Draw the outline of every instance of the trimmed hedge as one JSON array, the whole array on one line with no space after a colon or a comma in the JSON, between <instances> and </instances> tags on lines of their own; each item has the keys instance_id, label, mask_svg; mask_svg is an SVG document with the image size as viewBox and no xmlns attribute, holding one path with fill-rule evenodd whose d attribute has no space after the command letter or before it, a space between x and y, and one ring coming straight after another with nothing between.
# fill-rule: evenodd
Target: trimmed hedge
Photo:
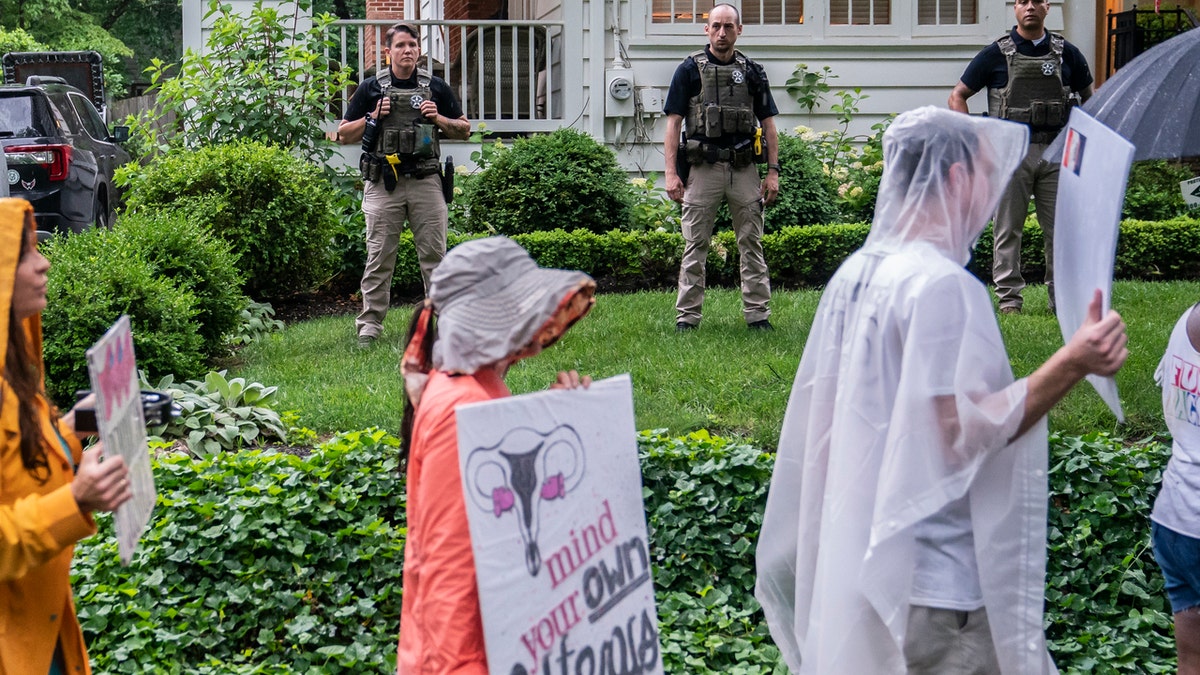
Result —
<instances>
[{"instance_id":1,"label":"trimmed hedge","mask_svg":"<svg viewBox=\"0 0 1200 675\"><path fill-rule=\"evenodd\" d=\"M603 291L675 287L684 239L679 233L611 231L602 235L581 229L570 232L562 230L513 235L513 239L525 247L542 266L582 270L597 278ZM764 252L774 288L822 287L846 257L862 246L870 227L867 223L786 227L763 236ZM1121 279L1164 280L1200 278L1200 259L1187 253L1200 249L1200 217L1182 217L1160 222L1129 220L1121 222L1115 273ZM707 264L708 286L736 286L740 275L735 235L729 231L715 233ZM421 295L423 288L411 235L407 230L401 236L393 288L399 295ZM1043 237L1035 217L1026 222L1022 244L1022 264L1026 281L1038 281L1044 274ZM990 225L981 236L968 269L986 283L991 281L992 237ZM485 235L448 235L449 247Z\"/></svg>"}]
</instances>

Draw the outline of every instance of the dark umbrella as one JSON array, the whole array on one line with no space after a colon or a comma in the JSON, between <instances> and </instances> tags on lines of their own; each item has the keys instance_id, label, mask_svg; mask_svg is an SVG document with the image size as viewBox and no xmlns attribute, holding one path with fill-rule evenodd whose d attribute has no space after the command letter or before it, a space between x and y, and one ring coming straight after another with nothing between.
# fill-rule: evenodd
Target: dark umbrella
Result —
<instances>
[{"instance_id":1,"label":"dark umbrella","mask_svg":"<svg viewBox=\"0 0 1200 675\"><path fill-rule=\"evenodd\" d=\"M1138 56L1108 79L1081 108L1136 146L1135 160L1200 156L1200 29L1192 29L1157 45ZM1060 161L1065 134L1060 134L1043 155L1047 161Z\"/></svg>"}]
</instances>

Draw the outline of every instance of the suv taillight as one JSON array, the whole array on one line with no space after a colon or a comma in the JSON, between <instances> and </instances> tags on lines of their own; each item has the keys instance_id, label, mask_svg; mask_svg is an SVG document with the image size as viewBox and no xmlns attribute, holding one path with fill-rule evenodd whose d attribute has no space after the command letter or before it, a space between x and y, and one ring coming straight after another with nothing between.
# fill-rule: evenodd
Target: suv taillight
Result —
<instances>
[{"instance_id":1,"label":"suv taillight","mask_svg":"<svg viewBox=\"0 0 1200 675\"><path fill-rule=\"evenodd\" d=\"M67 178L73 150L71 145L51 144L43 145L11 146L4 148L7 164L11 166L18 165L40 165L48 171L50 181L61 181Z\"/></svg>"}]
</instances>

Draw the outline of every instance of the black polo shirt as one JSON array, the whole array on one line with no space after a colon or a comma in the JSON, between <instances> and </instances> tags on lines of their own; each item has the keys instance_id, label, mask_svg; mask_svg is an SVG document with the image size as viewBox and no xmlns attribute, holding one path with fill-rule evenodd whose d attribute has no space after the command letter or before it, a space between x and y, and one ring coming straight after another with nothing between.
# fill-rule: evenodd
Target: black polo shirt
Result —
<instances>
[{"instance_id":1,"label":"black polo shirt","mask_svg":"<svg viewBox=\"0 0 1200 675\"><path fill-rule=\"evenodd\" d=\"M1007 61L998 44L994 41L978 53L965 70L961 78L962 83L975 92L985 89L1001 89L1008 84L1008 74ZM1065 42L1063 53L1063 82L1073 92L1081 91L1093 83L1093 79L1086 60L1078 48L1069 42ZM1040 43L1036 44L1020 36L1014 26L1010 33L1018 53L1026 56L1035 57L1044 56L1050 53L1051 43L1048 30Z\"/></svg>"},{"instance_id":2,"label":"black polo shirt","mask_svg":"<svg viewBox=\"0 0 1200 675\"><path fill-rule=\"evenodd\" d=\"M368 78L358 87L346 108L343 120L352 121L363 118L368 113L373 111L382 94L382 90L375 76ZM463 113L459 103L448 84L441 77L431 76L430 87L431 99L436 103L439 114L450 119L460 119ZM419 87L417 73L415 69L412 77L404 80L397 80L393 72L392 86L401 89L414 89Z\"/></svg>"}]
</instances>

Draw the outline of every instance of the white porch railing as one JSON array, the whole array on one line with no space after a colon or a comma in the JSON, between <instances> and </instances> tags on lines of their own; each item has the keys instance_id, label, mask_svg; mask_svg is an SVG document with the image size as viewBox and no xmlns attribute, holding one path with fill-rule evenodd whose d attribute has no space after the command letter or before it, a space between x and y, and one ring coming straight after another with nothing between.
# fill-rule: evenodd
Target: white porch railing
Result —
<instances>
[{"instance_id":1,"label":"white porch railing","mask_svg":"<svg viewBox=\"0 0 1200 675\"><path fill-rule=\"evenodd\" d=\"M445 79L458 97L464 112L474 125L482 121L494 132L527 132L552 131L563 125L563 103L564 21L456 20L423 20L407 22L421 27L422 68ZM378 66L385 67L387 48L381 41L394 20L338 20L329 27L340 50L337 60L353 69L359 83Z\"/></svg>"}]
</instances>

